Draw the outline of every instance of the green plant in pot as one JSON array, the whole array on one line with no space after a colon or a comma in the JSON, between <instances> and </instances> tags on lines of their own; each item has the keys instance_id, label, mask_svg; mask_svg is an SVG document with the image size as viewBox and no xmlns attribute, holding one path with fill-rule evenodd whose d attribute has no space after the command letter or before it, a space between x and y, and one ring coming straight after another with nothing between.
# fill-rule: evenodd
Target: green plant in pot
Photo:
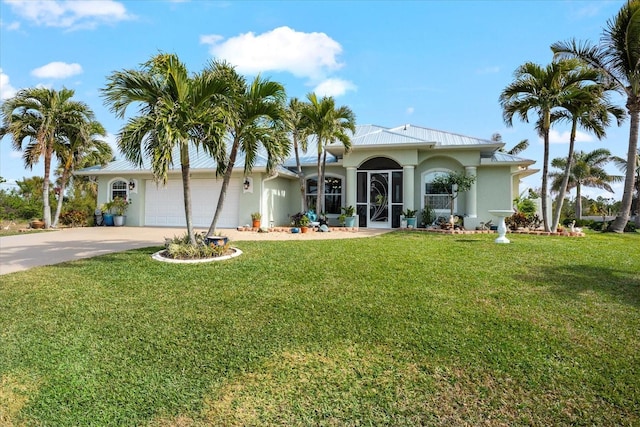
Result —
<instances>
[{"instance_id":1,"label":"green plant in pot","mask_svg":"<svg viewBox=\"0 0 640 427\"><path fill-rule=\"evenodd\" d=\"M417 221L416 216L417 210L407 209L402 212L402 215L407 222L407 227L410 228L416 228Z\"/></svg>"},{"instance_id":2,"label":"green plant in pot","mask_svg":"<svg viewBox=\"0 0 640 427\"><path fill-rule=\"evenodd\" d=\"M260 228L261 222L261 213L259 212L255 212L251 214L252 223L252 227L255 228Z\"/></svg>"},{"instance_id":3,"label":"green plant in pot","mask_svg":"<svg viewBox=\"0 0 640 427\"><path fill-rule=\"evenodd\" d=\"M304 233L308 231L309 223L310 225L310 220L307 215L302 215L299 220L299 225L301 229L301 232Z\"/></svg>"},{"instance_id":4,"label":"green plant in pot","mask_svg":"<svg viewBox=\"0 0 640 427\"><path fill-rule=\"evenodd\" d=\"M126 218L125 214L129 206L130 202L122 197L115 197L111 203L110 209L114 215L113 221L115 226L123 226Z\"/></svg>"},{"instance_id":5,"label":"green plant in pot","mask_svg":"<svg viewBox=\"0 0 640 427\"><path fill-rule=\"evenodd\" d=\"M350 227L354 227L356 218L355 215L355 208L351 205L346 207L342 207L342 214L338 217L339 221L342 226Z\"/></svg>"},{"instance_id":6,"label":"green plant in pot","mask_svg":"<svg viewBox=\"0 0 640 427\"><path fill-rule=\"evenodd\" d=\"M103 224L106 226L113 226L114 224L112 209L113 203L112 201L108 201L110 202L103 203L100 208L102 212L103 220Z\"/></svg>"}]
</instances>

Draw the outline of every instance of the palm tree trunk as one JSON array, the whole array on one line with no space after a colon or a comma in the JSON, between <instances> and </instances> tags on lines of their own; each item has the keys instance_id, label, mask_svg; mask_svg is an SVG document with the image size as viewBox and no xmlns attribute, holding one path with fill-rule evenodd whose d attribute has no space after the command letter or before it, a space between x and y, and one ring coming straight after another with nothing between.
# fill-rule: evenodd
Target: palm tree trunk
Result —
<instances>
[{"instance_id":1,"label":"palm tree trunk","mask_svg":"<svg viewBox=\"0 0 640 427\"><path fill-rule=\"evenodd\" d=\"M564 200L573 162L573 154L574 150L577 126L577 118L574 117L572 124L567 162L565 168L562 182L558 194L555 211L552 220L551 230L556 230L559 224L561 212Z\"/></svg>"},{"instance_id":2,"label":"palm tree trunk","mask_svg":"<svg viewBox=\"0 0 640 427\"><path fill-rule=\"evenodd\" d=\"M306 213L307 209L306 197L305 184L305 180L304 175L302 171L299 153L299 148L297 139L294 135L293 140L294 150L296 161L297 171L297 175L299 180L301 196L301 211Z\"/></svg>"},{"instance_id":3,"label":"palm tree trunk","mask_svg":"<svg viewBox=\"0 0 640 427\"><path fill-rule=\"evenodd\" d=\"M544 136L544 150L543 161L542 184L542 190L541 188L542 198L542 216L544 228L546 232L550 231L547 212L547 204L548 182L548 174L549 152L549 127L545 125ZM546 117L544 122L548 123Z\"/></svg>"},{"instance_id":4,"label":"palm tree trunk","mask_svg":"<svg viewBox=\"0 0 640 427\"><path fill-rule=\"evenodd\" d=\"M240 139L238 136L234 136L233 145L230 154L229 160L224 173L222 186L218 201L212 222L207 232L207 236L211 237L215 234L217 222L222 211L226 193L231 177L235 163L240 143Z\"/></svg>"},{"instance_id":5,"label":"palm tree trunk","mask_svg":"<svg viewBox=\"0 0 640 427\"><path fill-rule=\"evenodd\" d=\"M192 245L195 245L195 234L193 229L192 214L192 206L190 186L190 166L189 149L187 143L180 143L181 170L183 187L183 195L185 214L187 229L189 240Z\"/></svg>"},{"instance_id":6,"label":"palm tree trunk","mask_svg":"<svg viewBox=\"0 0 640 427\"><path fill-rule=\"evenodd\" d=\"M581 184L578 180L578 182L576 182L576 205L575 207L576 219L581 220L582 218L582 205L581 188Z\"/></svg>"},{"instance_id":7,"label":"palm tree trunk","mask_svg":"<svg viewBox=\"0 0 640 427\"><path fill-rule=\"evenodd\" d=\"M47 229L51 227L51 214L49 196L50 182L50 178L51 160L53 153L53 142L51 142L46 148L44 163L44 171L43 194L43 220L45 223L45 228Z\"/></svg>"},{"instance_id":8,"label":"palm tree trunk","mask_svg":"<svg viewBox=\"0 0 640 427\"><path fill-rule=\"evenodd\" d=\"M56 209L55 213L51 227L55 229L58 225L59 218L60 216L64 198L64 194L69 174L66 164L60 179L60 192L58 197Z\"/></svg>"},{"instance_id":9,"label":"palm tree trunk","mask_svg":"<svg viewBox=\"0 0 640 427\"><path fill-rule=\"evenodd\" d=\"M316 206L315 210L318 214L322 212L321 207L322 193L321 188L322 188L321 184L321 180L323 180L322 173L321 153L319 150L318 155L317 163L318 161L317 170L317 184L316 189L317 195L316 202ZM318 144L321 144L319 140Z\"/></svg>"},{"instance_id":10,"label":"palm tree trunk","mask_svg":"<svg viewBox=\"0 0 640 427\"><path fill-rule=\"evenodd\" d=\"M638 142L638 137L640 117L640 100L630 97L627 102L630 118L630 133L628 151L626 174L622 200L620 210L614 221L610 226L610 230L617 233L622 233L629 219L633 195L635 176L635 170Z\"/></svg>"},{"instance_id":11,"label":"palm tree trunk","mask_svg":"<svg viewBox=\"0 0 640 427\"><path fill-rule=\"evenodd\" d=\"M321 197L322 203L322 210L318 212L324 212L326 211L326 207L324 205L325 201L325 197L324 197L326 190L325 186L326 182L325 178L326 172L326 159L327 153L325 149L323 153L322 168L322 172L321 189L322 199Z\"/></svg>"}]
</instances>

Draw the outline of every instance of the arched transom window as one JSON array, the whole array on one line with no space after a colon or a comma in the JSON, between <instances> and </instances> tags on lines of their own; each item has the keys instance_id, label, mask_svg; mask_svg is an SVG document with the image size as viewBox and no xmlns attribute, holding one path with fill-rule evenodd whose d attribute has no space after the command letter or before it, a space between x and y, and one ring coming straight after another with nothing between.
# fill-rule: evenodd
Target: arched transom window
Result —
<instances>
[{"instance_id":1,"label":"arched transom window","mask_svg":"<svg viewBox=\"0 0 640 427\"><path fill-rule=\"evenodd\" d=\"M116 197L120 197L128 201L128 185L126 181L120 180L116 180L111 183L110 190L110 200L114 200Z\"/></svg>"}]
</instances>

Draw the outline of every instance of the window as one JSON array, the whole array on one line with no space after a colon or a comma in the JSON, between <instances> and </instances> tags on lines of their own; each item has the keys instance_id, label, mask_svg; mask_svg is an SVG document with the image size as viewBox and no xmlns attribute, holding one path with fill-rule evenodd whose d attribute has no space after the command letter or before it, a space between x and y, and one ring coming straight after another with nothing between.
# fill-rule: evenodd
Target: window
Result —
<instances>
[{"instance_id":1,"label":"window","mask_svg":"<svg viewBox=\"0 0 640 427\"><path fill-rule=\"evenodd\" d=\"M339 177L325 176L324 207L324 212L328 214L340 214L342 205L342 178ZM307 206L315 211L316 211L315 207L317 199L317 192L318 190L317 179L307 179L306 194Z\"/></svg>"},{"instance_id":2,"label":"window","mask_svg":"<svg viewBox=\"0 0 640 427\"><path fill-rule=\"evenodd\" d=\"M450 204L450 199L447 191L441 190L439 191L435 189L432 183L435 178L447 174L445 171L434 171L424 175L423 179L424 185L424 208L429 207L439 214L449 213L451 209ZM455 204L454 209L455 211Z\"/></svg>"},{"instance_id":3,"label":"window","mask_svg":"<svg viewBox=\"0 0 640 427\"><path fill-rule=\"evenodd\" d=\"M120 197L128 201L128 185L126 181L120 180L116 180L111 183L110 192L110 200L114 200L116 197Z\"/></svg>"}]
</instances>

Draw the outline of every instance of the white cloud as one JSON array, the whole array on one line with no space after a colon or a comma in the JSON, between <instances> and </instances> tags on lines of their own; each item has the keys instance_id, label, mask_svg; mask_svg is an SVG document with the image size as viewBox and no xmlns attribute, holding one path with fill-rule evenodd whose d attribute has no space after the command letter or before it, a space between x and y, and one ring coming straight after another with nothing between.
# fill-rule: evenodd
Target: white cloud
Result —
<instances>
[{"instance_id":1,"label":"white cloud","mask_svg":"<svg viewBox=\"0 0 640 427\"><path fill-rule=\"evenodd\" d=\"M19 29L20 29L20 22L16 21L13 22L9 24L6 23L1 20L0 21L0 27L5 29L8 31L15 31Z\"/></svg>"},{"instance_id":2,"label":"white cloud","mask_svg":"<svg viewBox=\"0 0 640 427\"><path fill-rule=\"evenodd\" d=\"M8 75L3 72L1 67L0 70L0 100L4 100L13 97L18 91L10 84L10 80Z\"/></svg>"},{"instance_id":3,"label":"white cloud","mask_svg":"<svg viewBox=\"0 0 640 427\"><path fill-rule=\"evenodd\" d=\"M131 17L122 3L112 0L6 0L7 4L12 8L13 12L25 19L37 25L66 28L94 28L99 24L116 22L133 18Z\"/></svg>"},{"instance_id":4,"label":"white cloud","mask_svg":"<svg viewBox=\"0 0 640 427\"><path fill-rule=\"evenodd\" d=\"M32 70L31 74L36 77L41 78L45 78L62 79L70 77L76 75L81 74L83 71L82 67L76 63L69 64L62 62L52 62L41 67Z\"/></svg>"},{"instance_id":5,"label":"white cloud","mask_svg":"<svg viewBox=\"0 0 640 427\"><path fill-rule=\"evenodd\" d=\"M498 66L489 66L475 71L479 74L492 74L499 73L500 71L500 67Z\"/></svg>"},{"instance_id":6,"label":"white cloud","mask_svg":"<svg viewBox=\"0 0 640 427\"><path fill-rule=\"evenodd\" d=\"M217 58L226 60L237 67L238 72L249 74L272 71L277 72L289 72L296 76L318 81L323 79L332 72L339 69L343 66L337 58L342 52L342 46L326 34L317 32L309 33L299 32L285 26L258 35L250 32L226 39L220 36L214 35L200 36L201 43L210 45L210 53Z\"/></svg>"},{"instance_id":7,"label":"white cloud","mask_svg":"<svg viewBox=\"0 0 640 427\"><path fill-rule=\"evenodd\" d=\"M357 88L352 82L336 78L332 78L324 81L315 87L314 91L317 95L322 96L327 96L334 97L344 95L348 91L353 91L357 89Z\"/></svg>"},{"instance_id":8,"label":"white cloud","mask_svg":"<svg viewBox=\"0 0 640 427\"><path fill-rule=\"evenodd\" d=\"M565 143L568 144L570 140L570 131L566 131L560 132L551 128L549 136L550 143L557 144ZM583 132L577 131L576 136L575 142L591 142L594 140L592 136L588 134Z\"/></svg>"},{"instance_id":9,"label":"white cloud","mask_svg":"<svg viewBox=\"0 0 640 427\"><path fill-rule=\"evenodd\" d=\"M413 107L409 107L406 109L406 113L409 115L411 115L415 112L415 108Z\"/></svg>"}]
</instances>

